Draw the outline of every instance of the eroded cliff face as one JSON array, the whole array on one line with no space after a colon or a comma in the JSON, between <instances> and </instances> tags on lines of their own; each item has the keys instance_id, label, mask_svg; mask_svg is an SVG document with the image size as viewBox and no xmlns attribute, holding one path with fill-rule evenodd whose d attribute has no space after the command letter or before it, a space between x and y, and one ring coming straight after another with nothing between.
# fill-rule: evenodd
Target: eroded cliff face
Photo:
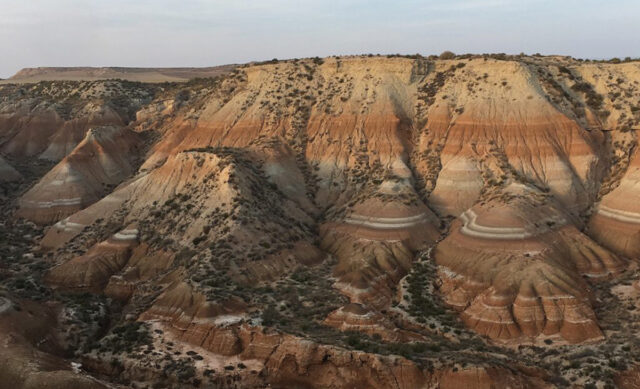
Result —
<instances>
[{"instance_id":1,"label":"eroded cliff face","mask_svg":"<svg viewBox=\"0 0 640 389\"><path fill-rule=\"evenodd\" d=\"M449 304L462 312L463 321L478 332L495 339L510 341L520 338L520 342L541 341L546 337L556 337L572 343L603 338L590 302L592 298L589 285L584 278L594 280L611 276L626 270L627 263L593 241L579 231L569 215L561 212L550 197L519 185L512 185L503 192L495 194L465 212L451 226L450 234L434 251L443 283L441 290Z\"/></svg>"},{"instance_id":2,"label":"eroded cliff face","mask_svg":"<svg viewBox=\"0 0 640 389\"><path fill-rule=\"evenodd\" d=\"M594 238L617 253L628 257L635 258L640 254L640 244L638 238L640 231L638 202L637 198L638 194L637 188L640 177L640 163L638 156L637 148L635 148L626 171L623 176L619 179L618 186L603 196L602 200L597 204L589 225L589 231Z\"/></svg>"},{"instance_id":3,"label":"eroded cliff face","mask_svg":"<svg viewBox=\"0 0 640 389\"><path fill-rule=\"evenodd\" d=\"M134 155L141 142L140 138L136 133L121 127L96 127L87 131L85 138L32 188L20 198L20 209L16 215L44 224L55 222L84 208L100 199L125 179L131 176L134 170Z\"/></svg>"},{"instance_id":4,"label":"eroded cliff face","mask_svg":"<svg viewBox=\"0 0 640 389\"><path fill-rule=\"evenodd\" d=\"M17 158L35 157L48 160L58 161L71 152L84 137L89 129L102 126L123 126L135 117L135 112L144 104L150 102L156 89L156 87L118 81L100 81L96 82L43 82L32 85L1 85L0 90L0 139L2 154Z\"/></svg>"},{"instance_id":5,"label":"eroded cliff face","mask_svg":"<svg viewBox=\"0 0 640 389\"><path fill-rule=\"evenodd\" d=\"M630 347L636 333L637 307L621 313L608 304L635 306L636 293L616 293L618 285L635 282L637 234L634 204L638 166L635 130L640 129L640 64L589 64L556 57L523 57L506 60L479 57L451 60L429 60L422 58L334 57L245 66L219 78L163 87L124 84L116 87L125 102L115 108L106 82L44 86L36 90L9 90L1 104L0 150L11 162L34 156L60 162L19 197L16 216L49 226L38 245L49 257L41 277L55 293L90 292L118 301L110 328L76 352L93 371L140 383L158 380L164 370L170 385L264 386L325 388L510 387L548 387L612 382L613 372L627 368L617 361L640 358ZM78 92L69 112L54 100L56 88ZM601 368L589 353L604 351L614 363ZM621 328L614 328L613 313L628 319ZM99 102L87 91L99 89Z\"/></svg>"}]
</instances>

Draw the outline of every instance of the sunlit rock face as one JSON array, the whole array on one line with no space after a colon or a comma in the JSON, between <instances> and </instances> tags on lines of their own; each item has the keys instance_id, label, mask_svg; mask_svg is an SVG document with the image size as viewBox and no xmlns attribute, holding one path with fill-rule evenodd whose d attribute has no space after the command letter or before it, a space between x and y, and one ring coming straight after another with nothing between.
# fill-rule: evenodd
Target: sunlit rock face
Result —
<instances>
[{"instance_id":1,"label":"sunlit rock face","mask_svg":"<svg viewBox=\"0 0 640 389\"><path fill-rule=\"evenodd\" d=\"M602 174L603 164L601 160L603 141L602 132L588 131L549 100L541 79L530 67L516 63L471 61L461 68L453 70L442 69L447 80L433 97L434 101L427 114L428 120L421 142L427 150L435 147L440 150L440 169L430 201L439 212L456 216L473 205L478 199L483 186L490 180L500 181L502 176L519 175L548 190L570 211L584 210L594 199L598 189L598 181Z\"/></svg>"}]
</instances>

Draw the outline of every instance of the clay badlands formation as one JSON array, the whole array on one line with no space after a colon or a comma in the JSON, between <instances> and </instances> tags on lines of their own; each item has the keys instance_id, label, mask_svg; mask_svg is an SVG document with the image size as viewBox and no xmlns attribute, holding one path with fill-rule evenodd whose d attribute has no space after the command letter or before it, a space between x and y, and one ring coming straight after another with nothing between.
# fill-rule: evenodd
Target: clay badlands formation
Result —
<instances>
[{"instance_id":1,"label":"clay badlands formation","mask_svg":"<svg viewBox=\"0 0 640 389\"><path fill-rule=\"evenodd\" d=\"M88 79L0 85L0 179L3 217L0 227L0 387L25 388L145 387L278 388L637 388L640 369L640 294L637 259L640 254L640 158L636 145L640 122L640 63L589 62L563 57L485 55L447 59L393 56L353 56L277 61L226 68L217 77L158 83ZM24 71L19 79L81 70Z\"/></svg>"}]
</instances>

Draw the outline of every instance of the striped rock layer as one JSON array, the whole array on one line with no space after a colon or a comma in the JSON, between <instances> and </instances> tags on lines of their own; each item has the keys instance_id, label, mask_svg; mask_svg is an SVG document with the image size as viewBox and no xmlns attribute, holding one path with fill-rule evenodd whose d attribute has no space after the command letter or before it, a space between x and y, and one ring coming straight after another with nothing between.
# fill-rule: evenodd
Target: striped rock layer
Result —
<instances>
[{"instance_id":1,"label":"striped rock layer","mask_svg":"<svg viewBox=\"0 0 640 389\"><path fill-rule=\"evenodd\" d=\"M53 270L51 283L87 286L96 285L126 299L139 279L110 241L96 244L95 233L110 222L122 230L138 222L140 245L163 246L170 255L187 251L188 271L224 268L225 276L243 285L273 282L288 276L296 269L329 259L336 260L331 272L336 288L354 304L333 312L328 321L333 327L348 330L368 327L367 314L377 317L392 304L398 283L411 269L417 252L435 245L432 255L439 268L440 294L471 329L497 340L532 344L551 337L572 343L597 340L603 336L593 311L591 285L626 270L627 260L637 253L637 202L625 200L637 197L637 157L628 166L616 160L623 131L638 129L637 113L628 106L640 98L640 91L630 88L639 79L638 63L618 66L572 62L508 61L478 58L451 61L426 59L345 57L249 65L188 93L166 92L139 110L133 123L101 127L82 134L84 140L72 148L74 136L53 136L65 121L56 110L27 109L27 115L16 115L20 107L2 110L0 118L0 153L17 157L37 156L63 159L21 198L21 216L50 226L41 243L44 248L66 248L85 243L88 254L69 260L69 271ZM175 298L167 291L160 303L187 321L200 316L177 314L192 303L190 298ZM171 272L172 290L188 280L205 289L204 282L190 280L186 271ZM151 142L143 145L135 132L152 132ZM205 309L210 320L230 312ZM199 339L197 321L194 332L181 335L188 339ZM627 88L614 102L610 96L621 86ZM590 211L595 211L585 231L583 221ZM118 128L102 139L103 128ZM129 156L142 162L139 169ZM601 189L607 181L613 190ZM166 270L175 265L166 259Z\"/></svg>"}]
</instances>

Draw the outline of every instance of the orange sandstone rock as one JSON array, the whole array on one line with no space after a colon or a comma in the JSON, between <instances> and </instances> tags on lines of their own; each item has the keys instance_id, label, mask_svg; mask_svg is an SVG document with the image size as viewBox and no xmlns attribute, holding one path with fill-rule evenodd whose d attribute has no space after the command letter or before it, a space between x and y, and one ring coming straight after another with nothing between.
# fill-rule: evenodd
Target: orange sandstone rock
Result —
<instances>
[{"instance_id":1,"label":"orange sandstone rock","mask_svg":"<svg viewBox=\"0 0 640 389\"><path fill-rule=\"evenodd\" d=\"M558 336L571 343L600 339L602 335L591 307L589 288L581 276L596 278L607 277L624 269L625 262L595 243L578 231L567 216L548 203L532 204L527 197L517 195L494 199L473 207L452 224L449 236L436 247L434 254L442 281L441 289L448 304L461 311L463 320L473 329L496 340L507 341L515 339L535 341L538 337Z\"/></svg>"}]
</instances>

